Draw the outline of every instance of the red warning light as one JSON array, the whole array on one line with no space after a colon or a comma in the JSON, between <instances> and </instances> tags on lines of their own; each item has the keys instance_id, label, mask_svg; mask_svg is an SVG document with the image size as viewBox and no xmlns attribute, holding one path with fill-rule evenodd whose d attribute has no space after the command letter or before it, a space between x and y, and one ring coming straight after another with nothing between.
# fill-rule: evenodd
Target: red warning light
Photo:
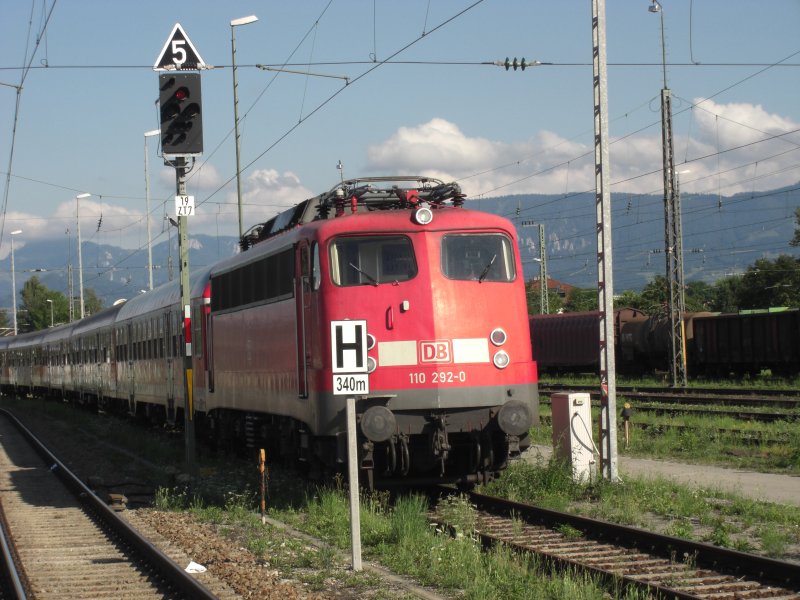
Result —
<instances>
[{"instance_id":1,"label":"red warning light","mask_svg":"<svg viewBox=\"0 0 800 600\"><path fill-rule=\"evenodd\" d=\"M182 101L188 97L188 92L186 88L182 87L175 92L174 97L177 101Z\"/></svg>"}]
</instances>

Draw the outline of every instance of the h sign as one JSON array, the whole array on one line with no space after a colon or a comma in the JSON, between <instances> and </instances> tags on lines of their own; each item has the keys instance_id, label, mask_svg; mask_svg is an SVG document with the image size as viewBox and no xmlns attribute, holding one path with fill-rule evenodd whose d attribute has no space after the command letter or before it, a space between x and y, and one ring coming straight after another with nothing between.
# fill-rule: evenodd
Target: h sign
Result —
<instances>
[{"instance_id":1,"label":"h sign","mask_svg":"<svg viewBox=\"0 0 800 600\"><path fill-rule=\"evenodd\" d=\"M367 373L367 327L366 320L346 320L342 321L331 321L331 347L332 369L333 373Z\"/></svg>"}]
</instances>

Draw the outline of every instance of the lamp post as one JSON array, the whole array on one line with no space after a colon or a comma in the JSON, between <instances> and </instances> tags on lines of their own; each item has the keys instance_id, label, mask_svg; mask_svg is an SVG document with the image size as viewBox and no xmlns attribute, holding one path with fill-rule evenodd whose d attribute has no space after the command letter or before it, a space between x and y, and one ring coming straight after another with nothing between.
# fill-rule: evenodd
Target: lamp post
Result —
<instances>
[{"instance_id":1,"label":"lamp post","mask_svg":"<svg viewBox=\"0 0 800 600\"><path fill-rule=\"evenodd\" d=\"M10 234L11 238L11 262L12 284L12 301L13 323L13 335L17 336L18 330L17 316L16 293L15 273L14 250L14 236L23 232L21 229L12 231Z\"/></svg>"},{"instance_id":2,"label":"lamp post","mask_svg":"<svg viewBox=\"0 0 800 600\"><path fill-rule=\"evenodd\" d=\"M238 26L250 24L259 20L254 14L249 16L230 21L231 31L232 67L234 108L235 130L236 175L238 214L239 238L243 237L243 225L242 202L240 171L240 142L238 108L238 91L236 59L235 28Z\"/></svg>"},{"instance_id":3,"label":"lamp post","mask_svg":"<svg viewBox=\"0 0 800 600\"><path fill-rule=\"evenodd\" d=\"M148 289L153 290L153 275L152 252L151 227L150 222L150 197L149 174L148 149L147 144L147 138L155 136L160 134L160 130L156 129L144 133L144 160L145 180L146 202L146 209L147 237L148 259Z\"/></svg>"},{"instance_id":4,"label":"lamp post","mask_svg":"<svg viewBox=\"0 0 800 600\"><path fill-rule=\"evenodd\" d=\"M53 300L51 299L46 299L46 302L50 305L51 323L50 327L53 328L54 326L54 317L53 304Z\"/></svg>"},{"instance_id":5,"label":"lamp post","mask_svg":"<svg viewBox=\"0 0 800 600\"><path fill-rule=\"evenodd\" d=\"M85 315L83 278L81 241L81 233L79 211L79 199L90 197L91 193L83 193L76 196L76 215L77 227L78 249L79 271L79 287L80 309L80 318L83 319Z\"/></svg>"}]
</instances>

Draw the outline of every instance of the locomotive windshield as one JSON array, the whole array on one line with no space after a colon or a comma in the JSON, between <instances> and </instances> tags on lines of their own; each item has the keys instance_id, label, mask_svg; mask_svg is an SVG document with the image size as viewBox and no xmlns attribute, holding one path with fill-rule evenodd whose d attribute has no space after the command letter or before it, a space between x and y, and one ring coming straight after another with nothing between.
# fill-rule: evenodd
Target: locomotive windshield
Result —
<instances>
[{"instance_id":1,"label":"locomotive windshield","mask_svg":"<svg viewBox=\"0 0 800 600\"><path fill-rule=\"evenodd\" d=\"M411 240L404 236L356 236L336 238L331 246L331 276L334 283L341 286L374 285L404 281L414 278L417 273L417 266Z\"/></svg>"},{"instance_id":2,"label":"locomotive windshield","mask_svg":"<svg viewBox=\"0 0 800 600\"><path fill-rule=\"evenodd\" d=\"M502 282L509 282L515 280L515 266L514 255L511 242L507 236L500 234L448 234L442 238L441 256L442 272L448 279Z\"/></svg>"}]
</instances>

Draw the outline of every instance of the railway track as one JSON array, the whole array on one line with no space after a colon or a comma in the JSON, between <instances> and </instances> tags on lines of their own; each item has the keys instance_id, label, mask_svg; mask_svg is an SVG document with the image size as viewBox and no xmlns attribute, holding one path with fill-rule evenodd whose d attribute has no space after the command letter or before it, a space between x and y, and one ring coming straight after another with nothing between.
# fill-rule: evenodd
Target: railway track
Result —
<instances>
[{"instance_id":1,"label":"railway track","mask_svg":"<svg viewBox=\"0 0 800 600\"><path fill-rule=\"evenodd\" d=\"M721 428L706 428L707 431L717 435L730 437L743 444L750 445L766 445L766 446L790 443L791 439L790 434L773 433L743 429ZM698 431L698 427L668 423L650 423L633 421L629 424L635 429L657 432L671 431L686 432ZM548 415L540 415L541 424L550 425L552 418Z\"/></svg>"},{"instance_id":2,"label":"railway track","mask_svg":"<svg viewBox=\"0 0 800 600\"><path fill-rule=\"evenodd\" d=\"M653 533L638 529L540 508L470 492L467 499L476 509L475 532L485 547L503 544L522 554L531 554L556 567L583 570L597 576L608 585L612 594L618 594L621 588L633 587L661 598L732 600L760 599L767 598L777 600L800 599L800 565L789 563ZM439 524L451 526L440 517L434 517ZM453 490L446 490L443 494L454 494Z\"/></svg>"},{"instance_id":3,"label":"railway track","mask_svg":"<svg viewBox=\"0 0 800 600\"><path fill-rule=\"evenodd\" d=\"M790 409L800 408L800 390L772 390L717 388L660 388L636 386L616 386L617 393L627 399L644 402L702 405L767 407ZM596 385L540 384L539 391L545 397L553 393L567 391L588 392L593 400L599 400L601 393Z\"/></svg>"},{"instance_id":4,"label":"railway track","mask_svg":"<svg viewBox=\"0 0 800 600\"><path fill-rule=\"evenodd\" d=\"M49 599L102 597L125 598L218 598L144 538L91 491L36 439L30 431L5 410L0 410L0 484L3 490L2 506L6 528L21 580L26 582L30 598Z\"/></svg>"}]
</instances>

